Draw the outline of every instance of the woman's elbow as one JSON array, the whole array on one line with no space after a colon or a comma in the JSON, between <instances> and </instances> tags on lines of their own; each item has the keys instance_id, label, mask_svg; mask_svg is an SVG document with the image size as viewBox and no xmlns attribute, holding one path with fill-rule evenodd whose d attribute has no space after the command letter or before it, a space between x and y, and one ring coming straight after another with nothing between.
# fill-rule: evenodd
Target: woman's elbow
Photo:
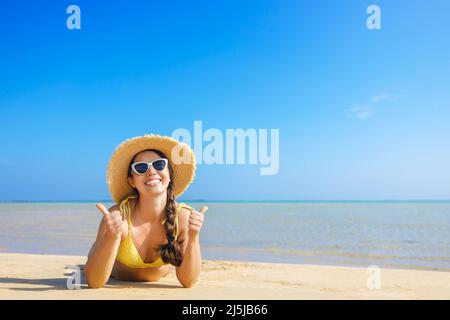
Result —
<instances>
[{"instance_id":1,"label":"woman's elbow","mask_svg":"<svg viewBox=\"0 0 450 320\"><path fill-rule=\"evenodd\" d=\"M185 288L193 288L195 285L195 283L193 282L189 283L181 283L184 289Z\"/></svg>"},{"instance_id":2,"label":"woman's elbow","mask_svg":"<svg viewBox=\"0 0 450 320\"><path fill-rule=\"evenodd\" d=\"M100 279L94 274L93 274L90 269L86 264L85 271L86 280L88 287L89 288L96 289L100 288L104 286L105 282Z\"/></svg>"},{"instance_id":3,"label":"woman's elbow","mask_svg":"<svg viewBox=\"0 0 450 320\"><path fill-rule=\"evenodd\" d=\"M185 280L179 279L180 284L184 287L182 288L192 288L194 287L196 283L196 279L194 280Z\"/></svg>"},{"instance_id":4,"label":"woman's elbow","mask_svg":"<svg viewBox=\"0 0 450 320\"><path fill-rule=\"evenodd\" d=\"M96 284L98 283L89 283L88 281L88 288L93 289L98 289L103 287L104 286L100 283Z\"/></svg>"},{"instance_id":5,"label":"woman's elbow","mask_svg":"<svg viewBox=\"0 0 450 320\"><path fill-rule=\"evenodd\" d=\"M88 276L87 279L86 277L87 281L88 288L94 289L98 289L103 287L105 283L104 282L93 279L90 279Z\"/></svg>"}]
</instances>

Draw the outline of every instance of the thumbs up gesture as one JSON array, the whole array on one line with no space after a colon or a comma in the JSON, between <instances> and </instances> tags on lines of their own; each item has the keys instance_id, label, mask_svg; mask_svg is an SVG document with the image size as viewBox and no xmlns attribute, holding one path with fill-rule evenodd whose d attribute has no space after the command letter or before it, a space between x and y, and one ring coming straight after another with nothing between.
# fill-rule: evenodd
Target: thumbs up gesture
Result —
<instances>
[{"instance_id":1,"label":"thumbs up gesture","mask_svg":"<svg viewBox=\"0 0 450 320\"><path fill-rule=\"evenodd\" d=\"M200 210L201 211L194 211L196 210L191 211L189 219L188 228L188 232L189 238L191 238L198 237L200 229L201 229L204 221L204 215L208 208L207 206L203 206Z\"/></svg>"},{"instance_id":2,"label":"thumbs up gesture","mask_svg":"<svg viewBox=\"0 0 450 320\"><path fill-rule=\"evenodd\" d=\"M122 225L124 222L121 215L120 216L120 212L116 210L111 212L102 204L97 202L96 206L103 215L106 223L105 232L105 236L108 237L116 239L121 237L122 231Z\"/></svg>"}]
</instances>

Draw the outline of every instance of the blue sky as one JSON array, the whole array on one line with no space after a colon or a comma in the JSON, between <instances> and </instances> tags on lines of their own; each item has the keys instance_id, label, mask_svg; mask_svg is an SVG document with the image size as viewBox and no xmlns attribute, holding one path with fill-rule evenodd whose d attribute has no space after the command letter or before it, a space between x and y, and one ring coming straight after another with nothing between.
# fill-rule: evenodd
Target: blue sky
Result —
<instances>
[{"instance_id":1,"label":"blue sky","mask_svg":"<svg viewBox=\"0 0 450 320\"><path fill-rule=\"evenodd\" d=\"M105 180L106 165L115 147L125 139L147 133L171 134L177 128L193 129L194 120L202 120L204 129L275 128L280 129L280 165L278 175L260 176L260 165L199 165L195 182L182 199L329 200L450 199L450 59L450 25L448 21L449 1L250 1L51 1L42 1L11 1L0 9L0 200L89 200L110 198ZM368 30L366 9L372 2L380 6L382 30ZM81 30L68 30L66 9L71 3L81 7Z\"/></svg>"}]
</instances>

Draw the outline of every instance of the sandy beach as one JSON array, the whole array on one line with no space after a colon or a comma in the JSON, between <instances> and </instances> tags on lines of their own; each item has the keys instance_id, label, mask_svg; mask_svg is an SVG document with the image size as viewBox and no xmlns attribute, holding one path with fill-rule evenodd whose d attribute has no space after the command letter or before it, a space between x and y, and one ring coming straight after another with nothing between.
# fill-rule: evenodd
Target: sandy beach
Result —
<instances>
[{"instance_id":1,"label":"sandy beach","mask_svg":"<svg viewBox=\"0 0 450 320\"><path fill-rule=\"evenodd\" d=\"M381 285L379 289L369 289L367 285L369 274L365 268L265 263L230 261L204 260L202 273L196 287L187 289L180 286L174 271L158 282L125 282L112 279L101 289L88 289L83 270L87 257L79 256L45 255L2 253L0 256L0 299L219 299L242 299L246 300L261 299L450 299L450 272L395 269L381 269ZM78 265L81 271L81 287L78 291L68 289L67 280L72 272L64 268L69 265Z\"/></svg>"}]
</instances>

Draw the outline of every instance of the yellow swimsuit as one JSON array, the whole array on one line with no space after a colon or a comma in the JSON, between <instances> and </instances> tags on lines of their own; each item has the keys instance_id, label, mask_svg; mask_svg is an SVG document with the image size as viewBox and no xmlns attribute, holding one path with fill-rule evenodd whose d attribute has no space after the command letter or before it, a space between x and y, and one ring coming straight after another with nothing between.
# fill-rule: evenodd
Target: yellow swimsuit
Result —
<instances>
[{"instance_id":1,"label":"yellow swimsuit","mask_svg":"<svg viewBox=\"0 0 450 320\"><path fill-rule=\"evenodd\" d=\"M132 221L131 218L131 206L129 200L135 197L134 195L129 196L120 203L120 211L125 219L126 216L128 220L128 233L126 238L120 244L116 258L119 262L131 268L138 268L159 267L168 263L164 263L161 257L150 263L145 263L142 259L133 242L131 234ZM183 207L188 209L191 211L195 209L183 203L179 203L176 211L175 222L175 242L177 238L178 228L178 214L179 210ZM166 219L164 219L162 223L163 225L165 223Z\"/></svg>"}]
</instances>

